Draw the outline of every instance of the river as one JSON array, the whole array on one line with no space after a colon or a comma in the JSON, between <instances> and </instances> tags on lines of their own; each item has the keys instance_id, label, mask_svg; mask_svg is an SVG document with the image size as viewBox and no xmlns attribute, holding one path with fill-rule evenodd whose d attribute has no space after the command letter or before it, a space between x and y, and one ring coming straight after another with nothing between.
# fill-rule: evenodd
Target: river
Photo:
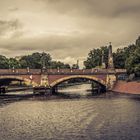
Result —
<instances>
[{"instance_id":1,"label":"river","mask_svg":"<svg viewBox=\"0 0 140 140\"><path fill-rule=\"evenodd\" d=\"M82 98L78 98L66 99L62 98L54 99L44 99L37 97L35 99L29 98L30 99L16 101L6 104L0 106L0 140L140 140L140 96L132 95L131 96L118 94L108 93L102 95L91 97L83 97L83 95L86 95L87 90L83 84L83 90L81 85L77 85L75 89L73 87L69 87L67 91L66 89L60 91L64 93L66 92L70 94L78 94L82 95Z\"/></svg>"}]
</instances>

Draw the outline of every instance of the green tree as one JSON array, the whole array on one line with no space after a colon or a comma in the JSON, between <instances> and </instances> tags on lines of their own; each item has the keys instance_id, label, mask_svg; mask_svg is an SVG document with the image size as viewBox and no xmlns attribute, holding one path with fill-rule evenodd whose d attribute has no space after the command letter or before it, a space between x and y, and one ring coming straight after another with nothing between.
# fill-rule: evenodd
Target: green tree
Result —
<instances>
[{"instance_id":1,"label":"green tree","mask_svg":"<svg viewBox=\"0 0 140 140\"><path fill-rule=\"evenodd\" d=\"M36 53L31 54L33 55L23 56L20 60L20 64L22 68L26 68L29 67L35 69L39 69L44 67L42 66L49 67L50 66L52 58L51 58L50 54L44 53L45 52L41 53L36 52Z\"/></svg>"},{"instance_id":2,"label":"green tree","mask_svg":"<svg viewBox=\"0 0 140 140\"><path fill-rule=\"evenodd\" d=\"M130 54L125 63L125 66L129 74L136 73L134 74L138 77L140 77L140 43L138 43L138 40L140 41L140 37L139 40L138 38L136 42L136 47L135 51L131 53L131 56Z\"/></svg>"},{"instance_id":3,"label":"green tree","mask_svg":"<svg viewBox=\"0 0 140 140\"><path fill-rule=\"evenodd\" d=\"M77 64L73 64L72 67L72 69L78 69L78 68Z\"/></svg>"},{"instance_id":4,"label":"green tree","mask_svg":"<svg viewBox=\"0 0 140 140\"><path fill-rule=\"evenodd\" d=\"M70 67L70 65L68 64L64 64L63 62L57 61L52 61L50 65L50 68L54 69L58 68L63 69L69 69Z\"/></svg>"},{"instance_id":5,"label":"green tree","mask_svg":"<svg viewBox=\"0 0 140 140\"><path fill-rule=\"evenodd\" d=\"M39 55L41 55L40 60L41 65L42 67L46 67L47 68L48 67L49 68L51 64L52 59L50 55L50 54L44 52Z\"/></svg>"},{"instance_id":6,"label":"green tree","mask_svg":"<svg viewBox=\"0 0 140 140\"><path fill-rule=\"evenodd\" d=\"M130 56L131 56L136 49L136 45L135 44L131 44L133 45L130 45L127 47L122 48L120 49L121 48L117 49L117 50L114 54L113 52L114 60L114 64L115 68L124 68L122 69L126 68L125 65L126 61L129 57Z\"/></svg>"},{"instance_id":7,"label":"green tree","mask_svg":"<svg viewBox=\"0 0 140 140\"><path fill-rule=\"evenodd\" d=\"M136 46L140 46L140 35L136 41Z\"/></svg>"},{"instance_id":8,"label":"green tree","mask_svg":"<svg viewBox=\"0 0 140 140\"><path fill-rule=\"evenodd\" d=\"M124 49L117 49L116 53L113 53L114 63L115 68L119 68L117 69L122 68L120 69L124 68L125 68L126 55Z\"/></svg>"},{"instance_id":9,"label":"green tree","mask_svg":"<svg viewBox=\"0 0 140 140\"><path fill-rule=\"evenodd\" d=\"M0 55L0 69L5 69L9 68L9 66L8 59L4 56Z\"/></svg>"},{"instance_id":10,"label":"green tree","mask_svg":"<svg viewBox=\"0 0 140 140\"><path fill-rule=\"evenodd\" d=\"M105 45L105 47L103 47L96 49L91 50L89 53L86 61L84 61L84 64L87 69L91 68L95 68L95 67L103 65L102 64L102 54L104 57L104 61L107 67L108 57L108 49Z\"/></svg>"},{"instance_id":11,"label":"green tree","mask_svg":"<svg viewBox=\"0 0 140 140\"><path fill-rule=\"evenodd\" d=\"M14 68L12 67L16 68L20 68L20 64L19 61L14 58L10 58L8 64L9 64L9 68Z\"/></svg>"}]
</instances>

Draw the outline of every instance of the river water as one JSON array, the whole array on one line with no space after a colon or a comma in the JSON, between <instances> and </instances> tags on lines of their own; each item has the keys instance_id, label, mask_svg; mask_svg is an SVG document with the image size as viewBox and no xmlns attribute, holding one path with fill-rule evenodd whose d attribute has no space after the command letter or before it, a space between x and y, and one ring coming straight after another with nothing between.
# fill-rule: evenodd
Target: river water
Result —
<instances>
[{"instance_id":1,"label":"river water","mask_svg":"<svg viewBox=\"0 0 140 140\"><path fill-rule=\"evenodd\" d=\"M46 100L48 99L41 100L37 98L13 102L0 106L0 140L140 140L140 96L117 95L111 93L107 93L99 96L81 98L65 99L62 98ZM72 86L71 89L75 92L70 92L70 88L62 90L60 92L67 92L70 94L75 93L85 95L86 90L79 90L82 86L78 85L75 90ZM85 89L85 84L83 88Z\"/></svg>"}]
</instances>

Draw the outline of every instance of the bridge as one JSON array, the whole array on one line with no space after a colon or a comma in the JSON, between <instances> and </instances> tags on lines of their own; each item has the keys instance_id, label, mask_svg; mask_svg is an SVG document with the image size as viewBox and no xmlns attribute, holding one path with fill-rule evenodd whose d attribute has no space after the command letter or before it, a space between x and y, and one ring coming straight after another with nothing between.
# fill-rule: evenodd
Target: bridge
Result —
<instances>
[{"instance_id":1,"label":"bridge","mask_svg":"<svg viewBox=\"0 0 140 140\"><path fill-rule=\"evenodd\" d=\"M117 80L117 77L122 74L126 74L126 70L124 69L83 69L31 69L27 68L29 69L0 69L0 86L2 86L9 82L9 83L12 81L23 81L28 85L32 85L33 88L38 87L45 87L51 89L52 89L63 82L68 80L71 79L75 79L79 78L91 80L99 84L104 87L108 90L112 89Z\"/></svg>"},{"instance_id":2,"label":"bridge","mask_svg":"<svg viewBox=\"0 0 140 140\"><path fill-rule=\"evenodd\" d=\"M24 69L14 69L16 68L8 69L0 69L0 86L3 86L6 82L7 84L9 83L16 80L19 81L23 81L28 85L32 85L34 89L35 88L44 87L51 90L51 91L61 83L68 80L72 79L76 79L78 78L91 80L99 84L103 89L107 90L111 90L116 82L118 78L118 76L122 74L126 74L126 70L124 69L115 69L114 66L113 60L112 47L110 43L108 50L109 48L108 61L108 67L106 68L103 56L102 54L102 66L101 68L83 69L48 69L44 67L41 69L28 69L30 68Z\"/></svg>"}]
</instances>

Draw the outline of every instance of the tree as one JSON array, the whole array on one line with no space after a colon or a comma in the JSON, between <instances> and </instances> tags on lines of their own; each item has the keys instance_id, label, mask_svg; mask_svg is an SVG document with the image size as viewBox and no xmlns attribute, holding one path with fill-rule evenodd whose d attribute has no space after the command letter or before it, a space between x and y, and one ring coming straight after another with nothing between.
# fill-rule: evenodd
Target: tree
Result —
<instances>
[{"instance_id":1,"label":"tree","mask_svg":"<svg viewBox=\"0 0 140 140\"><path fill-rule=\"evenodd\" d=\"M132 53L136 50L136 46L137 45L133 44L131 45L130 45L127 47L122 48L120 49L121 48L117 49L117 50L114 54L113 52L114 60L114 64L115 68L119 68L123 69L126 68L125 65L126 62L130 55L131 57Z\"/></svg>"},{"instance_id":2,"label":"tree","mask_svg":"<svg viewBox=\"0 0 140 140\"><path fill-rule=\"evenodd\" d=\"M126 61L125 65L127 70L129 74L136 73L134 74L138 77L140 77L140 43L137 43L140 41L140 37L138 42L138 39L136 42L136 48L134 52L132 54L131 52L131 56L130 54L128 58Z\"/></svg>"},{"instance_id":3,"label":"tree","mask_svg":"<svg viewBox=\"0 0 140 140\"><path fill-rule=\"evenodd\" d=\"M4 56L0 55L0 69L5 69L9 68L8 59Z\"/></svg>"},{"instance_id":4,"label":"tree","mask_svg":"<svg viewBox=\"0 0 140 140\"><path fill-rule=\"evenodd\" d=\"M9 64L9 68L14 68L12 67L16 68L20 68L20 64L19 61L14 58L10 58L8 64Z\"/></svg>"},{"instance_id":5,"label":"tree","mask_svg":"<svg viewBox=\"0 0 140 140\"><path fill-rule=\"evenodd\" d=\"M45 52L41 53L36 52L36 53L31 54L33 55L24 56L20 59L20 63L22 68L26 68L29 67L35 69L39 69L45 67L43 66L48 67L49 67L51 63L52 58L51 58L50 54L44 53Z\"/></svg>"},{"instance_id":6,"label":"tree","mask_svg":"<svg viewBox=\"0 0 140 140\"><path fill-rule=\"evenodd\" d=\"M135 43L136 44L132 44L127 47L122 48L118 48L116 52L113 53L114 60L114 64L115 68L121 69L125 69L126 68L129 74L134 73L138 76L139 74L140 61L139 57L140 51L139 52L140 44L140 36L139 36ZM101 66L101 62L102 52L104 52L104 61L107 67L108 63L108 48L106 47L102 47L99 49L94 49L89 52L87 59L84 63L85 67L88 68L94 68L98 66Z\"/></svg>"},{"instance_id":7,"label":"tree","mask_svg":"<svg viewBox=\"0 0 140 140\"><path fill-rule=\"evenodd\" d=\"M50 55L51 54L48 54L44 52L41 54L39 55L41 55L40 60L41 66L43 67L47 67L45 68L50 67L52 59Z\"/></svg>"},{"instance_id":8,"label":"tree","mask_svg":"<svg viewBox=\"0 0 140 140\"><path fill-rule=\"evenodd\" d=\"M136 41L136 46L140 46L140 35Z\"/></svg>"},{"instance_id":9,"label":"tree","mask_svg":"<svg viewBox=\"0 0 140 140\"><path fill-rule=\"evenodd\" d=\"M63 62L57 61L52 61L50 65L50 68L54 69L58 68L63 69L70 69L70 65L68 64L64 64Z\"/></svg>"},{"instance_id":10,"label":"tree","mask_svg":"<svg viewBox=\"0 0 140 140\"><path fill-rule=\"evenodd\" d=\"M78 69L80 68L76 65L78 64L73 64L72 67L72 69Z\"/></svg>"},{"instance_id":11,"label":"tree","mask_svg":"<svg viewBox=\"0 0 140 140\"><path fill-rule=\"evenodd\" d=\"M25 68L29 67L35 69L40 69L44 67L48 68L52 68L55 69L59 67L60 68L70 68L70 65L68 64L64 64L63 62L57 61L52 61L52 59L50 55L50 54L44 52L42 53L35 52L37 53L34 53L30 55L24 56L19 60L21 67L21 68Z\"/></svg>"},{"instance_id":12,"label":"tree","mask_svg":"<svg viewBox=\"0 0 140 140\"><path fill-rule=\"evenodd\" d=\"M113 53L114 63L115 68L119 68L117 69L121 68L121 69L125 68L125 65L126 57L124 49L117 49L117 52L115 53Z\"/></svg>"},{"instance_id":13,"label":"tree","mask_svg":"<svg viewBox=\"0 0 140 140\"><path fill-rule=\"evenodd\" d=\"M84 64L87 69L94 68L98 66L101 66L102 64L102 56L103 54L105 64L106 64L107 67L108 63L108 49L105 45L105 47L103 47L96 49L91 50L89 53L86 61L84 61Z\"/></svg>"}]
</instances>

